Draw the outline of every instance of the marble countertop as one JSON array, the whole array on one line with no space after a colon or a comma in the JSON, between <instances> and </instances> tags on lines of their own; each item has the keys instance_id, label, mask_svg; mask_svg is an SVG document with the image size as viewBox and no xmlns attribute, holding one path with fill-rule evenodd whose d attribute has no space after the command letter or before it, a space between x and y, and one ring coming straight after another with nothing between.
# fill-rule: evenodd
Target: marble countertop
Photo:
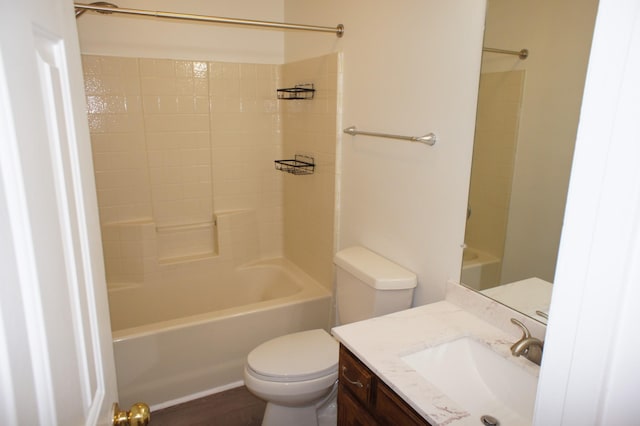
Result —
<instances>
[{"instance_id":1,"label":"marble countertop","mask_svg":"<svg viewBox=\"0 0 640 426\"><path fill-rule=\"evenodd\" d=\"M450 302L442 301L371 319L333 328L331 333L400 396L429 422L435 426L451 425L456 426L480 424L478 419L460 407L410 367L400 357L462 337L471 337L491 347L494 351L510 361L538 376L539 367L524 358L513 357L510 352L510 346L520 337L518 329L511 335Z\"/></svg>"},{"instance_id":2,"label":"marble countertop","mask_svg":"<svg viewBox=\"0 0 640 426\"><path fill-rule=\"evenodd\" d=\"M538 320L539 321L546 324L547 320L536 313L538 310L548 314L552 291L552 284L537 277L533 277L523 280L498 286L481 291L481 293L520 312Z\"/></svg>"}]
</instances>

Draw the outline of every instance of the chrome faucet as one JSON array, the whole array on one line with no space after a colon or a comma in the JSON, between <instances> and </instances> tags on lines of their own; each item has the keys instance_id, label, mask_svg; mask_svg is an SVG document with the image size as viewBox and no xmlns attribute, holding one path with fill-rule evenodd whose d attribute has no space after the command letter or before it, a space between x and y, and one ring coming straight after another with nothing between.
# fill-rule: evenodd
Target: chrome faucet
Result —
<instances>
[{"instance_id":1,"label":"chrome faucet","mask_svg":"<svg viewBox=\"0 0 640 426\"><path fill-rule=\"evenodd\" d=\"M543 349L543 342L535 337L532 337L529 331L523 323L514 318L511 318L511 322L521 328L523 335L520 340L514 343L510 348L513 355L517 357L519 356L523 356L530 361L540 366Z\"/></svg>"}]
</instances>

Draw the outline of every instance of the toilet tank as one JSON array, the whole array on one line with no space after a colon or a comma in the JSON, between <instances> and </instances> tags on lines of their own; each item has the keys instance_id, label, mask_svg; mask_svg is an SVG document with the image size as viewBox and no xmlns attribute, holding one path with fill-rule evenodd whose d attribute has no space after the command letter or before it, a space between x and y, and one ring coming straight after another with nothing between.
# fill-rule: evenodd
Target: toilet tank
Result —
<instances>
[{"instance_id":1,"label":"toilet tank","mask_svg":"<svg viewBox=\"0 0 640 426\"><path fill-rule=\"evenodd\" d=\"M333 259L336 266L336 294L338 318L338 324L345 324L387 314L411 307L414 290L417 284L417 278L414 273L391 261L363 247L355 246L339 251Z\"/></svg>"}]
</instances>

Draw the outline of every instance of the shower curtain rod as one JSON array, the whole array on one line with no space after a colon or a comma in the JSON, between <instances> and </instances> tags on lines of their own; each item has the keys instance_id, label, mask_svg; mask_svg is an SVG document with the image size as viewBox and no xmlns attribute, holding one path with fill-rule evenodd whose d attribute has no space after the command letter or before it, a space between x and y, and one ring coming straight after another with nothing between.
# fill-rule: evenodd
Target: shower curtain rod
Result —
<instances>
[{"instance_id":1,"label":"shower curtain rod","mask_svg":"<svg viewBox=\"0 0 640 426\"><path fill-rule=\"evenodd\" d=\"M95 4L86 4L74 3L76 10L76 18L80 16L84 11L89 10L107 14L115 13L146 16L161 18L185 20L215 23L232 24L250 26L297 30L335 33L337 37L342 37L344 33L344 26L341 24L336 27L331 27L283 23L277 22L251 20L190 14L134 9L123 8L103 2L99 2Z\"/></svg>"},{"instance_id":2,"label":"shower curtain rod","mask_svg":"<svg viewBox=\"0 0 640 426\"><path fill-rule=\"evenodd\" d=\"M495 53L514 55L520 56L518 57L523 60L527 58L529 54L529 53L528 49L522 49L519 51L507 50L488 47L483 47L483 51Z\"/></svg>"}]
</instances>

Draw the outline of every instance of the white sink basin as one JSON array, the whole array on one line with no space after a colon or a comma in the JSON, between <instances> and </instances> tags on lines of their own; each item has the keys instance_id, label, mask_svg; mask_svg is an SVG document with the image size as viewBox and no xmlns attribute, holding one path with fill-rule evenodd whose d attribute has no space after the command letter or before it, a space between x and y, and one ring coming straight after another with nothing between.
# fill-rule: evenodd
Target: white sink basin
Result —
<instances>
[{"instance_id":1,"label":"white sink basin","mask_svg":"<svg viewBox=\"0 0 640 426\"><path fill-rule=\"evenodd\" d=\"M538 378L535 374L506 359L487 346L467 337L455 340L405 356L401 359L463 409L471 414L470 424L474 424L473 419L478 418L477 425L482 425L481 416L488 415L498 420L501 425L531 425Z\"/></svg>"}]
</instances>

